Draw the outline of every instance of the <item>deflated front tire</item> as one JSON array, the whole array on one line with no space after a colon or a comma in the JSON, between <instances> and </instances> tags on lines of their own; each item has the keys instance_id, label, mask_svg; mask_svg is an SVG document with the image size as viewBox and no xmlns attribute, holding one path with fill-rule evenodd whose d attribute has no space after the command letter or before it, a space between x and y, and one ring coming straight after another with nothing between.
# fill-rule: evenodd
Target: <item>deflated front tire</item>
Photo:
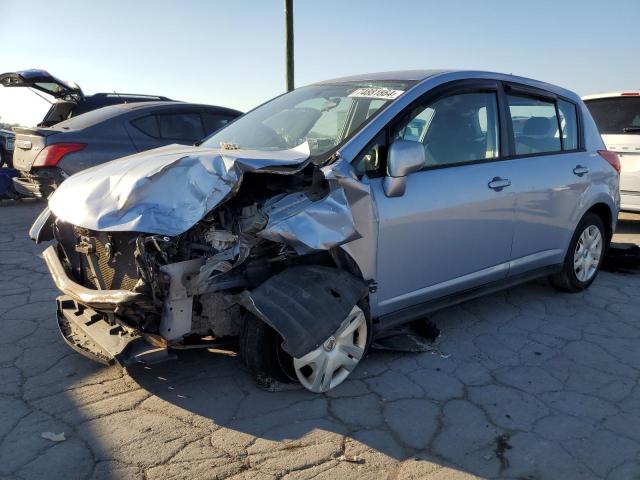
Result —
<instances>
[{"instance_id":1,"label":"deflated front tire","mask_svg":"<svg viewBox=\"0 0 640 480\"><path fill-rule=\"evenodd\" d=\"M240 335L239 354L244 364L257 382L266 387L270 387L275 382L288 382L297 381L305 388L315 393L322 393L336 387L346 379L364 357L370 345L372 336L372 326L368 317L360 306L355 305L341 324L338 330L312 351L299 358L293 358L282 349L283 338L266 323L250 313L246 312Z\"/></svg>"}]
</instances>

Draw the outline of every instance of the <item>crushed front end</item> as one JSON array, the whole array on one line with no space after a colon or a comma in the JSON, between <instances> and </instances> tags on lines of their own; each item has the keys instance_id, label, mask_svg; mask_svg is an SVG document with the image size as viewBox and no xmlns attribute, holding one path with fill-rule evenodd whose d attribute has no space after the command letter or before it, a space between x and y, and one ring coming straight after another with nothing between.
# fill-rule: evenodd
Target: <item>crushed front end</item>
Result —
<instances>
[{"instance_id":1,"label":"crushed front end","mask_svg":"<svg viewBox=\"0 0 640 480\"><path fill-rule=\"evenodd\" d=\"M36 222L29 235L36 241L54 239L55 244L47 248L43 255L56 285L65 294L57 299L57 317L62 336L72 348L96 361L126 365L137 362L153 363L167 358L169 349L225 343L239 335L244 311L248 310L266 322L282 335L287 354L301 355L322 343L337 328L344 317L368 291L365 282L336 268L341 264L347 269L354 266L344 259L337 246L358 237L348 197L355 201L362 198L363 190L344 162L323 169L311 164L303 164L292 173L256 171L242 172L242 185L238 182L223 201L182 233L97 230L66 221L47 209ZM323 266L330 270L302 292L315 302L334 302L335 309L326 309L326 320L319 311L309 314L305 325L297 325L275 318L273 300L258 292L258 288L270 279L297 266L307 266L298 275L316 274L309 266ZM292 285L298 274L294 270Z\"/></svg>"}]
</instances>

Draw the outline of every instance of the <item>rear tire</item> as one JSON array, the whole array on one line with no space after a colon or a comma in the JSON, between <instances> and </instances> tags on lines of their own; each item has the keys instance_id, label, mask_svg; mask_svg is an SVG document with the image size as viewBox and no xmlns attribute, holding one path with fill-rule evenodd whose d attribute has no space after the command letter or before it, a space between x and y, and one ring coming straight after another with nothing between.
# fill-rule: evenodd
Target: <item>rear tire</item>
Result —
<instances>
[{"instance_id":1,"label":"rear tire","mask_svg":"<svg viewBox=\"0 0 640 480\"><path fill-rule=\"evenodd\" d=\"M569 245L561 272L550 278L551 284L559 290L572 293L583 291L591 285L599 273L608 245L603 221L598 215L588 212L579 223Z\"/></svg>"}]
</instances>

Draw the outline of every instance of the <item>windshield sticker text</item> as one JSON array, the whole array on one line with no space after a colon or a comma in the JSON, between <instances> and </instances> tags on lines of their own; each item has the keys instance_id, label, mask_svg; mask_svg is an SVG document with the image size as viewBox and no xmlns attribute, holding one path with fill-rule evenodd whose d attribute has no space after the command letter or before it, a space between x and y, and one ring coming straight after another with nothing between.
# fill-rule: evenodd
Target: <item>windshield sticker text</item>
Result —
<instances>
[{"instance_id":1,"label":"windshield sticker text","mask_svg":"<svg viewBox=\"0 0 640 480\"><path fill-rule=\"evenodd\" d=\"M368 87L366 88L360 88L349 94L349 97L362 98L367 98L389 100L394 100L405 92L402 90L397 90L386 88L382 88Z\"/></svg>"}]
</instances>

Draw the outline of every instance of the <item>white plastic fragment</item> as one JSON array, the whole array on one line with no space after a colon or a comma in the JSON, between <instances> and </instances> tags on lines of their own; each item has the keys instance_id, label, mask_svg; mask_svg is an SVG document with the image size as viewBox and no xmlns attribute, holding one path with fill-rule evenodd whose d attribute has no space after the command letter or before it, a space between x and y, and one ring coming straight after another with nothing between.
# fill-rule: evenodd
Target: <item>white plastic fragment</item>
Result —
<instances>
[{"instance_id":1,"label":"white plastic fragment","mask_svg":"<svg viewBox=\"0 0 640 480\"><path fill-rule=\"evenodd\" d=\"M51 432L42 432L41 435L42 438L55 442L61 442L66 440L65 434L66 433L62 432L58 434Z\"/></svg>"},{"instance_id":2,"label":"white plastic fragment","mask_svg":"<svg viewBox=\"0 0 640 480\"><path fill-rule=\"evenodd\" d=\"M341 455L337 458L338 461L342 461L350 463L363 464L365 461L363 457L356 455L343 455L345 454Z\"/></svg>"}]
</instances>

